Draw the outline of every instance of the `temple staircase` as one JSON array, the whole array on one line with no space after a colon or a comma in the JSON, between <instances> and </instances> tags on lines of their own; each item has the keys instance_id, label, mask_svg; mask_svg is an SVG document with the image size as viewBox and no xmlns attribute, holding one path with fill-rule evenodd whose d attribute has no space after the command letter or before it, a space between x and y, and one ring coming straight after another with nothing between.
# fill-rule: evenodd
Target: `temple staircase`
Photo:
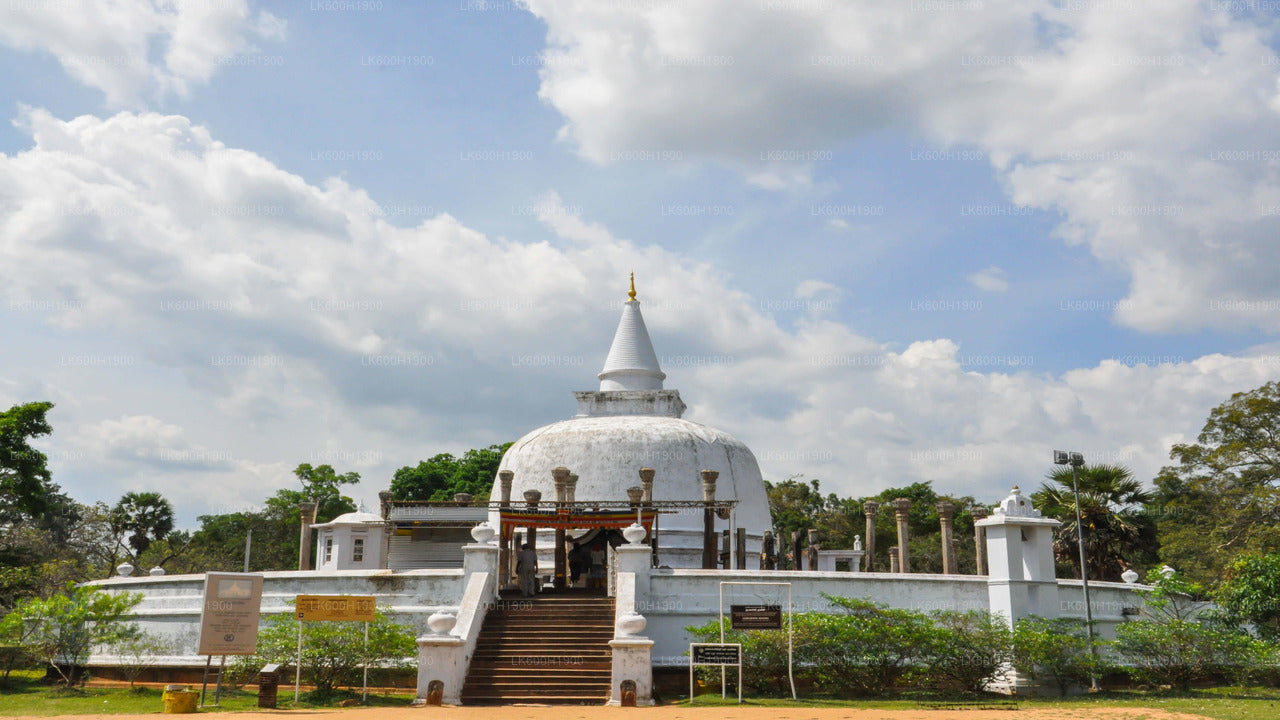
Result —
<instances>
[{"instance_id":1,"label":"temple staircase","mask_svg":"<svg viewBox=\"0 0 1280 720\"><path fill-rule=\"evenodd\" d=\"M504 592L485 617L461 696L464 705L487 705L521 703L554 704L604 704L608 699L611 677L612 651L608 644L614 635L614 602L612 598L581 590L552 591L529 598Z\"/></svg>"}]
</instances>

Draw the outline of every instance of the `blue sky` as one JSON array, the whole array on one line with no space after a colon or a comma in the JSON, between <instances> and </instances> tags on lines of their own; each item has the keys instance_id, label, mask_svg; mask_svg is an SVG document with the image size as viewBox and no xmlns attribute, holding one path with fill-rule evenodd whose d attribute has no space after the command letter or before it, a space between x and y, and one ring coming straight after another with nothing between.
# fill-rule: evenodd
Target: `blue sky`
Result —
<instances>
[{"instance_id":1,"label":"blue sky","mask_svg":"<svg viewBox=\"0 0 1280 720\"><path fill-rule=\"evenodd\" d=\"M58 481L79 499L112 501L127 489L158 489L175 499L181 517L259 503L301 462L328 462L366 477L357 494L371 503L394 469L436 453L503 441L573 413L569 391L594 387L632 269L659 355L695 419L735 433L754 449L769 480L801 472L846 495L927 479L944 491L997 499L1012 484L1037 485L1057 444L1129 465L1145 480L1166 460L1169 444L1193 438L1213 404L1277 377L1276 219L1280 214L1276 17L1216 3L926 3L871 9L815 0L788 2L449 3L49 0L0 9L0 158L0 233L8 293L0 318L5 335L0 400L57 402L48 447Z\"/></svg>"}]
</instances>

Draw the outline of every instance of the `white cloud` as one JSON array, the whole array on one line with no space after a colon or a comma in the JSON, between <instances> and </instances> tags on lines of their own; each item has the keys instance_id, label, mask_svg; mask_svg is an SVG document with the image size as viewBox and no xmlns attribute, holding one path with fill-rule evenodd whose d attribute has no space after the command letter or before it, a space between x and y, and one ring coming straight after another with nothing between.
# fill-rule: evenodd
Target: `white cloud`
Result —
<instances>
[{"instance_id":1,"label":"white cloud","mask_svg":"<svg viewBox=\"0 0 1280 720\"><path fill-rule=\"evenodd\" d=\"M35 308L79 354L55 364L33 354L12 366L3 392L15 401L48 398L58 403L51 446L61 477L85 477L67 490L112 500L126 489L156 488L183 501L183 515L257 502L291 481L288 470L301 461L361 469L367 480L357 491L371 503L394 469L438 451L504 440L573 413L569 391L591 388L616 322L628 272L633 270L659 354L712 360L668 368L668 386L682 389L692 418L731 431L752 445L773 480L799 471L825 480L833 491L852 494L922 480L994 501L1011 483L1035 484L1056 445L1131 464L1145 478L1162 462L1169 443L1194 436L1210 406L1274 377L1274 355L1234 358L1217 355L1154 366L1110 361L1056 376L1035 370L1034 358L989 358L983 367L960 363L954 341L926 338L897 351L825 315L810 313L785 330L718 270L663 249L616 239L607 228L570 212L557 194L546 197L542 220L562 243L493 240L443 214L406 229L384 223L373 198L335 178L313 186L251 152L226 147L184 117L126 113L65 121L32 109L19 122L34 138L33 148L0 160L0 274L11 308ZM810 279L794 289L798 303L831 298L833 287Z\"/></svg>"},{"instance_id":2,"label":"white cloud","mask_svg":"<svg viewBox=\"0 0 1280 720\"><path fill-rule=\"evenodd\" d=\"M997 266L991 266L982 270L969 274L966 279L978 289L989 292L1004 292L1008 290L1009 285L1004 271Z\"/></svg>"},{"instance_id":3,"label":"white cloud","mask_svg":"<svg viewBox=\"0 0 1280 720\"><path fill-rule=\"evenodd\" d=\"M233 60L236 56L259 51L253 41L283 39L286 23L267 11L251 12L247 0L75 0L44 2L38 0L0 4L0 43L22 50L46 52L55 56L67 72L79 82L105 92L107 103L114 107L139 106L170 93L186 95L190 84L207 82L222 64ZM152 49L159 42L160 52Z\"/></svg>"},{"instance_id":4,"label":"white cloud","mask_svg":"<svg viewBox=\"0 0 1280 720\"><path fill-rule=\"evenodd\" d=\"M764 3L747 8L731 0L685 3L637 3L605 9L591 0L530 0L529 9L547 23L548 61L541 71L540 95L566 118L561 133L587 159L606 164L621 151L662 150L738 166L749 183L778 189L807 183L814 166L865 134L892 128L944 146L977 147L987 156L1015 205L1062 214L1057 233L1066 243L1087 245L1095 256L1130 273L1130 295L1115 313L1119 322L1144 331L1181 331L1211 328L1280 330L1273 278L1280 251L1273 241L1280 208L1280 138L1278 78L1273 25L1231 12L1226 3L1062 3L999 0L970 4Z\"/></svg>"}]
</instances>

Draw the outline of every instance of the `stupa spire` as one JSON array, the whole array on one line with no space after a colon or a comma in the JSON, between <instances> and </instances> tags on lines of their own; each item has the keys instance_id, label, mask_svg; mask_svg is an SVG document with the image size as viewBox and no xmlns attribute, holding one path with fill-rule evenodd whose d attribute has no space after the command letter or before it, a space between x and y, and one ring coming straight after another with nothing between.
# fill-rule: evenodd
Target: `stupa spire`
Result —
<instances>
[{"instance_id":1,"label":"stupa spire","mask_svg":"<svg viewBox=\"0 0 1280 720\"><path fill-rule=\"evenodd\" d=\"M662 390L665 376L661 369L640 310L640 304L636 297L634 273L631 273L630 290L609 352L602 371L598 375L601 391L622 390Z\"/></svg>"}]
</instances>

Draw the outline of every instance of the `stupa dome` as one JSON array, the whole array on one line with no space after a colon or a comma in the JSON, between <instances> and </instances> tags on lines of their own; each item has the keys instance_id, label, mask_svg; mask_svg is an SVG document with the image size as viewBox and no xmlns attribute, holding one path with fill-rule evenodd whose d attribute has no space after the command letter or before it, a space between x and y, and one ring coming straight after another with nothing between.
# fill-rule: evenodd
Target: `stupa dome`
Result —
<instances>
[{"instance_id":1,"label":"stupa dome","mask_svg":"<svg viewBox=\"0 0 1280 720\"><path fill-rule=\"evenodd\" d=\"M575 417L532 430L514 443L504 455L499 469L513 471L512 504L522 507L524 491L539 490L544 504L555 500L554 468L564 466L579 477L574 495L578 502L627 500L627 488L640 485L640 468L654 468L653 501L702 501L703 495L700 470L718 471L715 499L737 501L731 524L748 532L748 553L759 551L762 534L772 526L767 497L757 460L746 445L728 433L682 418L685 407L677 390L663 388L664 378L635 297L634 283L599 380L600 390L575 392L579 410ZM693 508L661 516L658 522L661 562L674 566L699 566L702 543L703 511ZM730 528L730 520L717 520L717 530ZM491 501L501 500L496 481ZM539 549L545 544L539 534Z\"/></svg>"}]
</instances>

